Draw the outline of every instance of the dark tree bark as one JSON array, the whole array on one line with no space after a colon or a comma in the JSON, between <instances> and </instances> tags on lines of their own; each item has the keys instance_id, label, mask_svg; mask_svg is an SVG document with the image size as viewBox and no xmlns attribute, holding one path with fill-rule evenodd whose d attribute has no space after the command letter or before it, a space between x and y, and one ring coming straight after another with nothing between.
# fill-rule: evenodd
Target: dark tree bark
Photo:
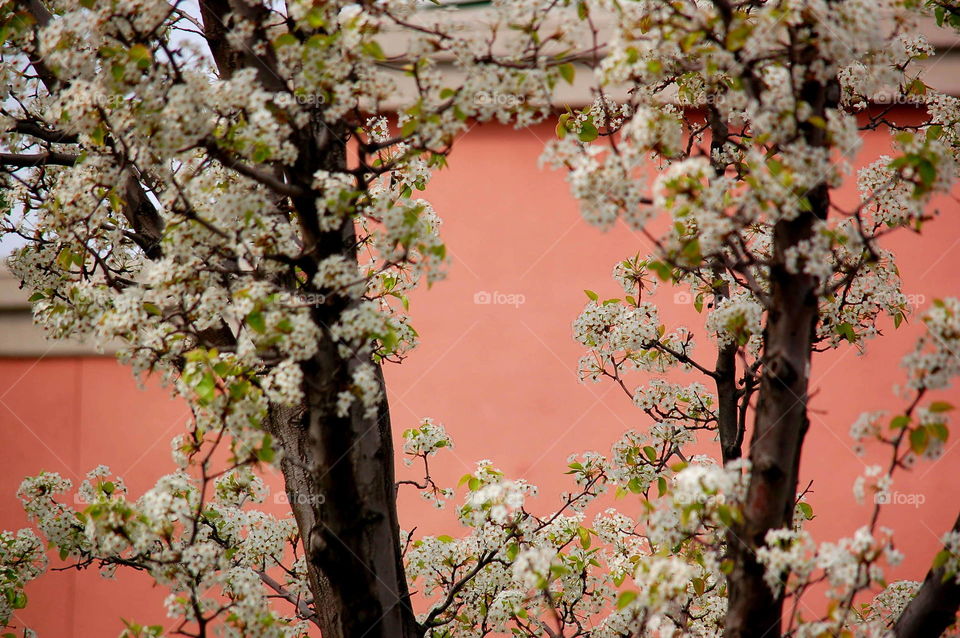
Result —
<instances>
[{"instance_id":1,"label":"dark tree bark","mask_svg":"<svg viewBox=\"0 0 960 638\"><path fill-rule=\"evenodd\" d=\"M773 307L769 312L765 335L765 351L755 426L750 445L751 477L743 513L743 522L734 526L728 537L729 552L734 568L728 576L729 596L725 635L732 638L769 638L780 635L782 598L774 595L764 580L764 568L756 559L755 550L762 546L767 532L790 524L792 520L802 442L808 427L806 405L812 334L817 318L817 303L814 280L809 276L789 273L782 266L773 268L771 292ZM801 239L810 236L812 220L808 214L790 222L780 222L775 229L776 251L781 252Z\"/></svg>"},{"instance_id":2,"label":"dark tree bark","mask_svg":"<svg viewBox=\"0 0 960 638\"><path fill-rule=\"evenodd\" d=\"M960 583L958 583L956 574L947 574L943 567L936 567L929 570L918 592L903 611L893 628L895 638L931 638L942 635L957 619L957 614L960 609ZM960 532L960 515L951 530Z\"/></svg>"},{"instance_id":3,"label":"dark tree bark","mask_svg":"<svg viewBox=\"0 0 960 638\"><path fill-rule=\"evenodd\" d=\"M813 342L818 318L817 279L807 273L789 271L785 266L788 249L811 237L817 220L826 219L830 203L828 185L822 182L806 194L807 203L794 219L777 221L773 233L773 263L770 269L770 298L764 336L763 366L759 386L758 403L749 454L752 471L741 522L733 526L728 535L728 557L733 565L728 577L729 596L724 635L729 638L771 638L780 636L783 608L783 595L775 595L764 581L764 567L756 560L756 550L764 545L767 531L792 525L802 444L809 425L807 413L808 386ZM823 118L839 98L839 87L834 79L825 83L809 78L800 88L800 98L811 106L813 113ZM808 145L815 147L826 145L826 131L807 122L798 125ZM807 66L818 54L813 44L795 51L795 61Z\"/></svg>"},{"instance_id":4,"label":"dark tree bark","mask_svg":"<svg viewBox=\"0 0 960 638\"><path fill-rule=\"evenodd\" d=\"M739 348L735 342L719 348L713 377L716 385L718 403L717 416L717 425L721 448L722 461L724 465L741 457L743 432L738 419L739 397L736 385L736 356ZM710 105L707 111L707 121L711 134L711 165L717 175L722 175L727 168L717 159L729 137L729 130L727 124L714 105ZM716 292L715 298L717 302L730 296L729 285L723 284ZM725 269L718 263L715 272L717 276Z\"/></svg>"},{"instance_id":5,"label":"dark tree bark","mask_svg":"<svg viewBox=\"0 0 960 638\"><path fill-rule=\"evenodd\" d=\"M326 638L411 638L422 634L412 611L402 563L397 515L392 438L383 377L378 365L376 369L382 398L373 416L367 416L363 407L356 404L345 418L336 415L336 395L351 386L354 369L372 363L369 352L342 358L328 330L352 302L342 298L313 308L313 319L324 334L315 357L303 363L305 402L295 409L273 406L265 427L282 451L280 465L291 507L300 532L317 623ZM275 190L277 201L296 210L305 254L296 263L312 277L320 261L335 254L357 259L353 220L347 219L338 231L320 232L311 181L317 170L346 170L346 130L337 130L315 116L307 126L294 132L293 142L298 145L298 160L285 171L269 165L248 166L211 142L210 157ZM264 7L233 0L202 0L200 5L206 38L221 77L228 78L240 67L255 67L259 81L270 91L289 90L276 69L272 48L256 55L254 46L230 48L223 21L229 12L236 11L259 27L254 37L268 42L263 27L266 17ZM151 260L162 256L163 219L151 201L132 166L123 174L123 214L132 229L129 235ZM30 155L2 154L0 165L23 167L74 163L71 154L46 152ZM196 334L201 347L235 347L236 337L225 324ZM75 143L77 138L61 135L37 122L20 122L19 131L46 142ZM62 84L33 51L26 51L32 65L51 93ZM39 0L18 0L42 26L53 18ZM120 166L130 166L122 151L111 144L107 141Z\"/></svg>"},{"instance_id":6,"label":"dark tree bark","mask_svg":"<svg viewBox=\"0 0 960 638\"><path fill-rule=\"evenodd\" d=\"M308 566L308 579L323 638L411 638L420 634L412 609L401 557L391 427L382 372L376 367L382 398L374 416L366 417L364 407L355 403L347 417L336 416L336 395L351 386L353 370L370 363L369 354L343 359L328 331L350 304L342 298L313 308L313 320L324 333L315 356L303 363L305 403L299 410L275 409L267 426L276 438L283 455L281 465L290 504L297 522ZM315 117L307 127L294 133L299 155L292 168L268 176L283 187L297 212L304 249L304 267L311 278L322 259L338 254L356 260L356 237L352 219L346 219L339 230L323 232L319 227L311 185L316 170L346 170L346 131ZM207 39L222 77L228 77L240 66L256 68L261 83L270 91L288 90L277 71L271 48L259 56L252 45L232 51L225 39L224 20L227 11L234 10L258 26L266 22L262 6L252 7L243 1L205 0L201 5ZM266 42L266 33L254 33L256 38Z\"/></svg>"},{"instance_id":7,"label":"dark tree bark","mask_svg":"<svg viewBox=\"0 0 960 638\"><path fill-rule=\"evenodd\" d=\"M715 373L715 379L718 401L717 419L721 448L722 462L726 464L741 457L742 434L738 417L738 395L736 385L736 343L720 349L717 359Z\"/></svg>"}]
</instances>

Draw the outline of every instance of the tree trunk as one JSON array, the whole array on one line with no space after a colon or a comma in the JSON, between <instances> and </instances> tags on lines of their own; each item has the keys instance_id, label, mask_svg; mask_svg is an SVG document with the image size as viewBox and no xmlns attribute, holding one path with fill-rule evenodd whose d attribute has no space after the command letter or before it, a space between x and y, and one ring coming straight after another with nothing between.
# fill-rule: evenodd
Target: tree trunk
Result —
<instances>
[{"instance_id":1,"label":"tree trunk","mask_svg":"<svg viewBox=\"0 0 960 638\"><path fill-rule=\"evenodd\" d=\"M400 553L393 466L393 450L386 399L382 402L375 417L365 419L362 406L355 405L346 419L335 416L336 391L349 381L349 367L330 346L309 364L306 374L306 410L274 412L269 427L283 453L281 462L288 498L299 527L307 559L309 583L324 638L406 638L420 635L410 604Z\"/></svg>"},{"instance_id":2,"label":"tree trunk","mask_svg":"<svg viewBox=\"0 0 960 638\"><path fill-rule=\"evenodd\" d=\"M352 302L338 297L312 309L313 320L324 332L315 357L303 363L305 403L300 410L274 410L267 425L282 451L281 468L307 560L309 583L323 638L412 638L420 633L412 610L401 557L391 430L382 372L376 367L382 398L376 414L368 418L357 401L346 418L336 416L337 394L351 386L353 369L369 363L369 355L342 358L328 330ZM304 252L301 265L311 280L321 260L337 254L356 260L356 239L353 219L346 218L338 231L321 231L311 182L317 170L345 171L347 131L344 127L324 122L315 113L308 126L293 133L299 151L294 165L280 173L278 167L263 167L276 173L277 181L297 186L301 195L291 198L299 223ZM230 47L223 24L232 10L253 24L258 41L269 41L265 27L270 19L263 6L236 0L202 0L200 5L206 39L222 78L228 78L240 67L256 68L259 80L268 91L289 90L279 73L271 47L258 54L252 40L238 50Z\"/></svg>"},{"instance_id":3,"label":"tree trunk","mask_svg":"<svg viewBox=\"0 0 960 638\"><path fill-rule=\"evenodd\" d=\"M773 263L770 269L770 302L764 334L763 363L755 422L749 453L752 471L741 522L733 526L728 535L728 557L733 563L728 578L729 595L724 635L728 638L772 638L781 636L783 597L773 593L764 580L764 568L756 559L756 549L763 546L768 530L792 526L802 444L809 425L807 414L807 397L812 349L818 317L817 279L809 274L788 271L785 265L787 250L812 236L817 220L826 219L830 203L828 186L821 182L805 195L810 205L793 219L777 221L773 231ZM839 87L835 80L823 83L810 79L801 87L800 96L822 119L839 98ZM809 146L823 146L827 143L824 130L807 122L798 126ZM809 64L819 53L811 46L800 53L802 63Z\"/></svg>"},{"instance_id":4,"label":"tree trunk","mask_svg":"<svg viewBox=\"0 0 960 638\"><path fill-rule=\"evenodd\" d=\"M729 597L724 636L731 638L771 638L780 635L782 597L774 595L764 580L764 568L756 559L755 550L762 547L767 531L791 525L795 498L801 447L808 425L806 406L812 336L817 317L817 302L814 279L807 275L790 274L782 267L773 267L771 288L773 308L769 312L765 335L765 351L755 426L750 446L752 472L741 523L730 530L728 541L733 570L728 576ZM806 215L793 221L778 223L775 230L775 243L779 252L810 234L812 218Z\"/></svg>"}]
</instances>

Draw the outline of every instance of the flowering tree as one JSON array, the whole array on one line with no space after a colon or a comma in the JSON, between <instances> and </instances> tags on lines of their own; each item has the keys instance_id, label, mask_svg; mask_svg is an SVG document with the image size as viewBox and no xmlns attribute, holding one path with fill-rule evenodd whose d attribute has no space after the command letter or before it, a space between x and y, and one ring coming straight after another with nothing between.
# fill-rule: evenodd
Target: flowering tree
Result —
<instances>
[{"instance_id":1,"label":"flowering tree","mask_svg":"<svg viewBox=\"0 0 960 638\"><path fill-rule=\"evenodd\" d=\"M482 23L408 1L350 2L203 0L196 13L167 0L18 2L3 3L3 175L7 210L2 229L25 240L9 264L31 292L36 319L54 335L113 342L137 374L160 374L194 409L190 429L172 442L177 469L136 500L106 467L95 468L77 490L84 507L67 505L70 482L51 472L25 480L18 495L43 536L72 566L144 570L169 590L170 629L129 624L125 636L300 636L314 624L327 637L481 636L499 633L558 636L933 636L953 624L960 597L960 526L949 532L925 582L883 583L883 568L900 560L889 530L877 527L878 509L850 539L817 545L803 528L813 509L798 490L798 465L806 431L808 374L814 351L861 346L888 320L898 327L908 313L893 257L877 240L902 228L921 230L932 196L953 184L960 145L960 102L928 89L910 63L932 53L914 24L925 10L953 24L953 5L902 0L496 1ZM394 459L381 365L404 358L417 337L404 313L410 287L441 275L445 255L433 209L417 196L470 121L496 119L522 126L549 116L552 89L586 67L594 72L597 99L584 110L562 113L544 161L565 169L587 220L604 228L620 219L655 242L656 254L625 258L613 268L624 299L590 298L573 331L588 352L579 365L584 380L617 382L652 422L615 442L609 455L586 452L568 463L575 486L549 514L536 514L524 503L535 487L506 477L486 460L460 482L468 494L456 512L468 535L415 538L397 529ZM930 397L959 372L960 302L947 298L926 311L926 334L904 361L907 377L901 414L866 413L851 428L857 441L890 448L889 463L859 479L854 493L886 494L895 473L942 452L951 405ZM22 586L44 570L46 546L32 530L2 534L0 621L27 603ZM454 493L431 479L428 460L452 444L443 427L427 419L404 433L406 460L424 465L425 477L410 482L441 507ZM663 283L687 289L705 318L708 345L695 346L692 329L664 327L650 298ZM862 130L889 130L895 152L859 172L860 203L842 209L831 194L849 175ZM255 508L267 491L255 469L272 462L282 469L292 516L279 519ZM866 104L881 92L925 106L926 120L903 127ZM802 618L798 601L819 585L831 599L823 618ZM686 451L700 432L719 440L717 460ZM703 378L685 386L659 378L678 367ZM625 496L618 509L603 508L606 491ZM415 615L408 580L425 596ZM643 175L652 163L660 170L649 187Z\"/></svg>"}]
</instances>

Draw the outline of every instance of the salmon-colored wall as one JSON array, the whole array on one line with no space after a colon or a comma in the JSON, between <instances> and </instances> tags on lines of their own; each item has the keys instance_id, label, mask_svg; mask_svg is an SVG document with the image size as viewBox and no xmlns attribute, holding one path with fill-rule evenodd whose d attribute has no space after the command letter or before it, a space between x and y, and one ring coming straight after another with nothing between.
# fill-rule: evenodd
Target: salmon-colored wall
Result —
<instances>
[{"instance_id":1,"label":"salmon-colored wall","mask_svg":"<svg viewBox=\"0 0 960 638\"><path fill-rule=\"evenodd\" d=\"M583 223L560 173L537 169L537 156L553 131L546 125L517 132L497 126L475 127L458 142L449 170L438 172L427 194L444 220L443 234L453 260L446 281L413 294L411 312L423 345L401 365L387 368L390 404L397 433L427 415L445 424L457 444L430 464L439 483L451 486L481 458L490 458L509 476L526 478L542 488L532 507L543 510L556 506L559 491L569 489L565 458L571 453L591 449L606 452L625 429L647 427L648 420L614 384L580 385L575 368L583 350L572 340L570 324L585 303L584 288L619 297L610 273L616 260L650 248L644 239L621 226L605 234ZM168 442L189 416L184 406L155 386L139 392L128 370L108 359L60 359L0 360L0 421L5 443L0 450L0 526L13 529L25 523L14 492L22 476L52 469L76 480L100 462L126 477L133 496L148 488L157 476L172 470ZM816 356L813 371L812 421L803 460L802 485L814 480L811 501L818 516L810 525L819 541L846 536L869 519L870 505L857 505L850 489L855 477L880 456L856 457L847 431L860 411L901 407L890 389L903 378L897 364L919 331L915 322L872 344L864 357L849 348ZM142 576L123 574L108 582L92 571L49 574L28 587L30 606L19 616L43 634L64 638L115 635L122 629L119 617L164 624L160 602L166 594ZM892 505L886 508L880 522L894 527L906 560L892 578L920 577L937 549L937 539L960 511L960 450L954 449L960 435L955 432L941 461L919 463L910 475L897 474L894 491L923 496L922 506ZM928 226L922 238L903 231L886 244L900 253L904 292L930 302L934 297L960 294L957 276L960 220L956 200L941 199L942 217ZM401 492L401 523L407 529L417 526L417 533L457 533L453 509L438 512L412 492ZM666 325L688 324L706 347L701 320L690 304L673 304L673 291L664 288L657 298ZM523 295L521 304L475 303L478 293ZM882 136L870 136L863 151L864 163L887 150ZM629 509L636 504L625 498L619 505ZM677 378L704 381L692 373ZM400 464L398 472L414 474Z\"/></svg>"}]
</instances>

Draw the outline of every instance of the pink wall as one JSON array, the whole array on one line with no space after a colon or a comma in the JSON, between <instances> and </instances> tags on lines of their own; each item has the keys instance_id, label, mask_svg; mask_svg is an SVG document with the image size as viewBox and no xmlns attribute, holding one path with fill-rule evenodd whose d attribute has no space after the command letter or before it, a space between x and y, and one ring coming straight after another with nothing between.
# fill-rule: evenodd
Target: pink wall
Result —
<instances>
[{"instance_id":1,"label":"pink wall","mask_svg":"<svg viewBox=\"0 0 960 638\"><path fill-rule=\"evenodd\" d=\"M580 385L574 371L582 348L572 340L570 325L586 300L581 290L588 288L607 296L619 296L609 274L616 260L650 248L644 239L620 226L604 234L582 222L560 173L537 169L537 157L552 128L543 126L517 132L494 126L473 128L459 143L448 170L437 174L428 195L445 221L443 233L453 260L447 280L413 295L411 311L423 344L404 364L387 369L392 414L398 432L428 415L445 424L457 444L432 464L437 482L451 486L481 458L490 458L509 475L524 477L542 488L533 508L550 509L569 485L563 473L569 453L591 449L605 452L623 430L648 426L647 420L613 384ZM123 474L136 496L170 468L167 441L188 418L184 406L154 387L141 394L125 368L105 359L0 360L0 426L7 435L0 457L6 471L0 481L0 527L19 527L24 521L14 494L21 477L47 468L75 479L100 462ZM853 500L851 483L875 457L855 457L847 431L859 411L900 407L890 388L903 379L897 366L918 332L913 323L872 344L865 357L848 348L816 357L813 372L814 400L801 483L814 479L812 502L818 515L811 528L820 541L850 533L868 520L870 508ZM119 616L163 624L162 590L153 589L144 577L125 575L110 583L92 572L48 575L27 589L32 601L21 617L43 633L68 638L117 634L121 628ZM943 460L918 464L911 475L898 475L894 490L924 495L923 506L898 505L887 507L880 522L894 527L907 560L892 576L919 578L936 550L938 537L952 522L960 506L960 453L955 432ZM905 293L927 298L960 294L956 276L960 226L955 200L943 199L941 218L929 225L923 239L903 232L887 244L900 253ZM424 533L457 530L452 510L438 512L411 492L401 492L401 523ZM690 305L674 305L672 291L665 290L657 297L665 324L686 323L705 342L700 318ZM524 295L521 305L475 304L476 293ZM885 151L881 138L869 137L863 153L865 162ZM955 390L944 396L960 405ZM703 381L691 374L682 379Z\"/></svg>"}]
</instances>

